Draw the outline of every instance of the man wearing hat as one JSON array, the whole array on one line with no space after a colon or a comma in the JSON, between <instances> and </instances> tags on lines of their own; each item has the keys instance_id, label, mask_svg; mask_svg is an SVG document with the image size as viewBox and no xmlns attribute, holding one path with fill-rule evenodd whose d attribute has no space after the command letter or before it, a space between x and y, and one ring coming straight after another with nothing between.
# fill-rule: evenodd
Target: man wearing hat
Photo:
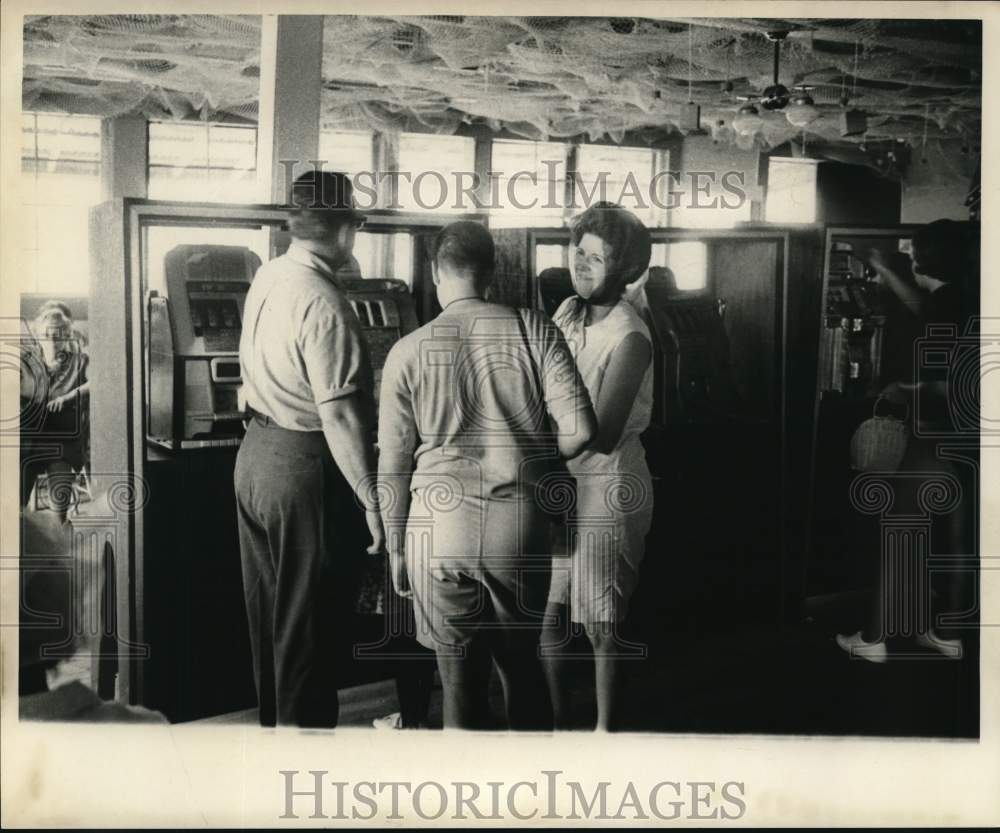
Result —
<instances>
[{"instance_id":1,"label":"man wearing hat","mask_svg":"<svg viewBox=\"0 0 1000 833\"><path fill-rule=\"evenodd\" d=\"M287 253L259 268L246 298L240 352L244 395L251 418L237 458L235 479L245 595L262 725L334 727L338 719L337 665L348 644L344 618L349 609L350 565L365 544L372 554L383 548L383 533L373 489L366 488L376 470L372 434L374 422L373 375L361 328L336 273L351 262L355 235L364 218L354 207L351 181L340 172L310 171L293 182L289 222L292 241Z\"/></svg>"}]
</instances>

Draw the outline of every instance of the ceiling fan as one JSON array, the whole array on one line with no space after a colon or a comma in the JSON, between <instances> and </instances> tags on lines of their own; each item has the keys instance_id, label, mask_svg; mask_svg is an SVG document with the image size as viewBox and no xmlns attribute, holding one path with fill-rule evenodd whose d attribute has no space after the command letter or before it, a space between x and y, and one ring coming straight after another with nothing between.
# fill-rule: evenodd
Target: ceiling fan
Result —
<instances>
[{"instance_id":1,"label":"ceiling fan","mask_svg":"<svg viewBox=\"0 0 1000 833\"><path fill-rule=\"evenodd\" d=\"M769 111L786 111L785 116L791 125L803 128L818 118L820 114L809 91L814 88L807 85L795 85L792 92L779 81L780 54L781 44L789 34L788 30L767 31L766 36L773 44L773 83L764 89L759 95L755 94L737 96L738 100L746 102L739 109L733 121L733 127L736 132L745 136L755 132L765 123L753 101L759 102L762 109Z\"/></svg>"}]
</instances>

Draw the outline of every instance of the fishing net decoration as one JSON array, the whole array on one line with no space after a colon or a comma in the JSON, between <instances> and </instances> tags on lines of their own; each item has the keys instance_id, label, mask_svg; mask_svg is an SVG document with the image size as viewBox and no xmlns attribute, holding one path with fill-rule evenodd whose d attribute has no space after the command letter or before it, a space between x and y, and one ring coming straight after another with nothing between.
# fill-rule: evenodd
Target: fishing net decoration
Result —
<instances>
[{"instance_id":1,"label":"fishing net decoration","mask_svg":"<svg viewBox=\"0 0 1000 833\"><path fill-rule=\"evenodd\" d=\"M817 140L859 143L862 137L841 138L838 127L844 99L869 113L868 139L899 138L914 142L979 142L981 104L981 35L968 21L870 20L654 19L621 17L335 16L324 18L322 125L328 128L454 133L462 124L479 124L529 139L659 137L676 132L681 107L690 100L702 106L702 123L724 141L740 138L718 126L734 116L738 95L757 93L771 82L773 46L765 32L783 27L792 30L781 49L780 79L786 86L807 83L821 115L807 130ZM220 15L30 16L24 26L24 108L111 116L137 111L153 118L255 122L259 84L260 17ZM758 141L772 147L802 135L780 112L767 113Z\"/></svg>"}]
</instances>

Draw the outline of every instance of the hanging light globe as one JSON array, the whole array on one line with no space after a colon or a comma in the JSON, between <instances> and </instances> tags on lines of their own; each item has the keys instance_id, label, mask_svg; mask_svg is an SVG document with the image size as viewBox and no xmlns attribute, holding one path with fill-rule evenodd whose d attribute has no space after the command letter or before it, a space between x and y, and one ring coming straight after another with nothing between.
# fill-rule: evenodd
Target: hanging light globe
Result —
<instances>
[{"instance_id":1,"label":"hanging light globe","mask_svg":"<svg viewBox=\"0 0 1000 833\"><path fill-rule=\"evenodd\" d=\"M754 133L763 126L763 120L754 104L745 104L739 108L731 123L735 132L743 136L748 136Z\"/></svg>"},{"instance_id":2,"label":"hanging light globe","mask_svg":"<svg viewBox=\"0 0 1000 833\"><path fill-rule=\"evenodd\" d=\"M788 122L795 127L803 128L816 121L820 116L820 112L816 107L813 98L807 93L798 93L792 99L785 112Z\"/></svg>"}]
</instances>

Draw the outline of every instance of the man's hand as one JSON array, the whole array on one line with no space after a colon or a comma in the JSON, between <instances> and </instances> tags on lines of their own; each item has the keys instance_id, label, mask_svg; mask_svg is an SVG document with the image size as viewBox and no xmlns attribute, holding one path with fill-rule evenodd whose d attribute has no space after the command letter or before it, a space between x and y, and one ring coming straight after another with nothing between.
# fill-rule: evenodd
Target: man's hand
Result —
<instances>
[{"instance_id":1,"label":"man's hand","mask_svg":"<svg viewBox=\"0 0 1000 833\"><path fill-rule=\"evenodd\" d=\"M870 266L880 273L891 268L884 253L879 249L871 249L868 253L867 261Z\"/></svg>"},{"instance_id":2,"label":"man's hand","mask_svg":"<svg viewBox=\"0 0 1000 833\"><path fill-rule=\"evenodd\" d=\"M413 592L409 580L408 572L406 566L404 553L397 551L389 551L389 557L390 571L391 573L393 586L398 596L405 598L412 598Z\"/></svg>"},{"instance_id":3,"label":"man's hand","mask_svg":"<svg viewBox=\"0 0 1000 833\"><path fill-rule=\"evenodd\" d=\"M367 525L372 537L372 541L371 546L367 547L366 552L373 555L378 553L384 551L386 542L384 529L380 514L378 509L369 509L365 511Z\"/></svg>"}]
</instances>

